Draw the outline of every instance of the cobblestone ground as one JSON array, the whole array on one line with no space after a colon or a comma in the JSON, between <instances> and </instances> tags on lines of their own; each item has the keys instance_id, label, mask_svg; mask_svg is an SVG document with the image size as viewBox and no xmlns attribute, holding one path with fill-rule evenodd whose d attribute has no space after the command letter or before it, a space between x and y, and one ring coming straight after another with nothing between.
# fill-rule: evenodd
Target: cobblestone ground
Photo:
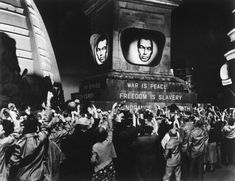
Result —
<instances>
[{"instance_id":1,"label":"cobblestone ground","mask_svg":"<svg viewBox=\"0 0 235 181\"><path fill-rule=\"evenodd\" d=\"M216 171L214 172L206 172L204 176L204 181L235 181L235 166L222 166L222 168L214 170ZM70 177L62 178L61 177L60 181L90 181L90 179L82 178L77 178L74 176L68 176Z\"/></svg>"},{"instance_id":2,"label":"cobblestone ground","mask_svg":"<svg viewBox=\"0 0 235 181\"><path fill-rule=\"evenodd\" d=\"M214 170L216 171L214 172L206 172L204 176L204 181L235 181L235 166L223 166L222 168Z\"/></svg>"}]
</instances>

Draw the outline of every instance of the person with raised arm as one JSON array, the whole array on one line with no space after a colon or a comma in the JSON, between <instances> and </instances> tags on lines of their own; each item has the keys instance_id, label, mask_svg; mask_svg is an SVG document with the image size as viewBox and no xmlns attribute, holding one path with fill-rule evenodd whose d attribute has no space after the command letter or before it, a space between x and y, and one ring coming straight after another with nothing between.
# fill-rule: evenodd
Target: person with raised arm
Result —
<instances>
[{"instance_id":1,"label":"person with raised arm","mask_svg":"<svg viewBox=\"0 0 235 181\"><path fill-rule=\"evenodd\" d=\"M5 181L9 180L9 169L7 166L6 153L8 148L14 145L15 141L16 142L20 135L18 132L19 129L17 124L13 124L16 122L12 122L8 120L1 120L0 129L0 167L0 179L1 181Z\"/></svg>"},{"instance_id":2,"label":"person with raised arm","mask_svg":"<svg viewBox=\"0 0 235 181\"><path fill-rule=\"evenodd\" d=\"M97 128L96 131L96 136L97 140L95 144L93 145L92 150L91 163L95 164L94 165L94 171L92 177L92 181L100 181L104 180L115 181L116 179L116 172L114 167L113 158L117 157L115 149L113 143L113 115L116 109L117 105L117 103L115 103L112 108L112 110L108 117L108 124L106 128L102 126Z\"/></svg>"},{"instance_id":3,"label":"person with raised arm","mask_svg":"<svg viewBox=\"0 0 235 181\"><path fill-rule=\"evenodd\" d=\"M41 128L41 129L38 133L39 125L38 120L36 116L30 114L27 119L23 121L23 130L21 138L16 142L15 147L9 161L8 168L11 170L13 167L16 171L16 179L20 181L39 181L44 180L45 176L44 168L45 164L45 156L47 152L48 138L52 126L57 122L51 121L50 117Z\"/></svg>"}]
</instances>

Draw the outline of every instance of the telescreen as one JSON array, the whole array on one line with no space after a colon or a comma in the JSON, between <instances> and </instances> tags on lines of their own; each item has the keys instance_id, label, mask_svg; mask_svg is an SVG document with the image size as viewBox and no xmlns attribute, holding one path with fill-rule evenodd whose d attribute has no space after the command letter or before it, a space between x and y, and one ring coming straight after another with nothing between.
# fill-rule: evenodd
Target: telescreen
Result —
<instances>
[{"instance_id":1,"label":"telescreen","mask_svg":"<svg viewBox=\"0 0 235 181\"><path fill-rule=\"evenodd\" d=\"M123 30L121 33L120 40L122 52L127 62L128 62L135 65L146 66L155 66L159 64L161 60L163 50L165 43L165 38L164 34L158 31L146 30L147 29L130 28Z\"/></svg>"},{"instance_id":2,"label":"telescreen","mask_svg":"<svg viewBox=\"0 0 235 181\"><path fill-rule=\"evenodd\" d=\"M90 38L90 43L92 51L93 57L96 63L99 65L105 64L107 62L109 55L109 39L107 35L105 34L101 34L95 33L97 34L93 34Z\"/></svg>"}]
</instances>

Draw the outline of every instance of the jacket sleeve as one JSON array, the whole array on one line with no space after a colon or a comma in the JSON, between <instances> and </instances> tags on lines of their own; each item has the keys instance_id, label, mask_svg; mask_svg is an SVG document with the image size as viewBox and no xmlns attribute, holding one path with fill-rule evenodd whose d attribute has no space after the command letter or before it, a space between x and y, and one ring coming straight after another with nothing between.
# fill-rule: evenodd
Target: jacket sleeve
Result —
<instances>
[{"instance_id":1,"label":"jacket sleeve","mask_svg":"<svg viewBox=\"0 0 235 181\"><path fill-rule=\"evenodd\" d=\"M20 144L16 144L13 152L11 157L10 158L9 163L9 167L14 166L16 166L20 164L21 158L22 146Z\"/></svg>"},{"instance_id":2,"label":"jacket sleeve","mask_svg":"<svg viewBox=\"0 0 235 181\"><path fill-rule=\"evenodd\" d=\"M166 144L164 152L164 156L166 160L171 157L173 147L169 142L167 143Z\"/></svg>"},{"instance_id":3,"label":"jacket sleeve","mask_svg":"<svg viewBox=\"0 0 235 181\"><path fill-rule=\"evenodd\" d=\"M98 155L95 148L95 144L92 149L92 153L91 160L90 158L91 163L98 163Z\"/></svg>"},{"instance_id":4,"label":"jacket sleeve","mask_svg":"<svg viewBox=\"0 0 235 181\"><path fill-rule=\"evenodd\" d=\"M188 145L190 148L193 142L193 136L191 132L188 139Z\"/></svg>"},{"instance_id":5,"label":"jacket sleeve","mask_svg":"<svg viewBox=\"0 0 235 181\"><path fill-rule=\"evenodd\" d=\"M4 138L0 140L0 146L3 148L10 146L14 143L16 139L15 136L11 135L9 135L9 136Z\"/></svg>"},{"instance_id":6,"label":"jacket sleeve","mask_svg":"<svg viewBox=\"0 0 235 181\"><path fill-rule=\"evenodd\" d=\"M38 135L40 143L44 142L48 137L49 136L49 132L45 130L44 130L40 132L39 131Z\"/></svg>"}]
</instances>

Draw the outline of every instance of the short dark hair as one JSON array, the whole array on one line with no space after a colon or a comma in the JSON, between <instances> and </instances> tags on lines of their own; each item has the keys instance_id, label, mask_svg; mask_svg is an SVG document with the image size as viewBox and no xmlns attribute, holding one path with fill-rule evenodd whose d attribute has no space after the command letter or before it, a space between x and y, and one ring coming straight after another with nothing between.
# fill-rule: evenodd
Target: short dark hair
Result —
<instances>
[{"instance_id":1,"label":"short dark hair","mask_svg":"<svg viewBox=\"0 0 235 181\"><path fill-rule=\"evenodd\" d=\"M140 134L140 136L146 135L150 135L152 133L153 129L153 127L151 126L146 125L142 127Z\"/></svg>"},{"instance_id":2,"label":"short dark hair","mask_svg":"<svg viewBox=\"0 0 235 181\"><path fill-rule=\"evenodd\" d=\"M124 117L123 115L124 121L123 119L122 123L124 126L128 126L132 125L133 121L133 117L132 113L128 110L120 110L120 113L123 113Z\"/></svg>"},{"instance_id":3,"label":"short dark hair","mask_svg":"<svg viewBox=\"0 0 235 181\"><path fill-rule=\"evenodd\" d=\"M147 36L143 36L139 38L138 39L137 45L139 49L140 45L140 40L144 39L145 40L149 40L151 44L151 47L153 47L153 39L152 41L151 37Z\"/></svg>"},{"instance_id":4,"label":"short dark hair","mask_svg":"<svg viewBox=\"0 0 235 181\"><path fill-rule=\"evenodd\" d=\"M154 116L154 115L151 111L147 110L145 110L144 114L143 112L144 119L148 119L146 120L151 121Z\"/></svg>"},{"instance_id":5,"label":"short dark hair","mask_svg":"<svg viewBox=\"0 0 235 181\"><path fill-rule=\"evenodd\" d=\"M108 43L108 39L106 34L101 34L97 40L96 42L96 46L97 46L99 42L106 40L107 40Z\"/></svg>"},{"instance_id":6,"label":"short dark hair","mask_svg":"<svg viewBox=\"0 0 235 181\"><path fill-rule=\"evenodd\" d=\"M104 139L105 141L108 135L107 131L103 128L105 127L98 127L95 132L95 134L97 142L101 142L100 143L104 141Z\"/></svg>"},{"instance_id":7,"label":"short dark hair","mask_svg":"<svg viewBox=\"0 0 235 181\"><path fill-rule=\"evenodd\" d=\"M203 126L204 122L202 118L196 121L196 127L202 128L201 127Z\"/></svg>"},{"instance_id":8,"label":"short dark hair","mask_svg":"<svg viewBox=\"0 0 235 181\"><path fill-rule=\"evenodd\" d=\"M23 134L32 133L36 132L39 125L39 124L38 120L36 116L32 114L28 115L26 120L23 121L24 128L23 133Z\"/></svg>"},{"instance_id":9,"label":"short dark hair","mask_svg":"<svg viewBox=\"0 0 235 181\"><path fill-rule=\"evenodd\" d=\"M168 133L170 137L176 137L177 136L177 132L175 130L171 129L171 131L170 129Z\"/></svg>"},{"instance_id":10,"label":"short dark hair","mask_svg":"<svg viewBox=\"0 0 235 181\"><path fill-rule=\"evenodd\" d=\"M235 120L233 118L229 118L228 121L228 125L232 126L233 125L234 125Z\"/></svg>"}]
</instances>

